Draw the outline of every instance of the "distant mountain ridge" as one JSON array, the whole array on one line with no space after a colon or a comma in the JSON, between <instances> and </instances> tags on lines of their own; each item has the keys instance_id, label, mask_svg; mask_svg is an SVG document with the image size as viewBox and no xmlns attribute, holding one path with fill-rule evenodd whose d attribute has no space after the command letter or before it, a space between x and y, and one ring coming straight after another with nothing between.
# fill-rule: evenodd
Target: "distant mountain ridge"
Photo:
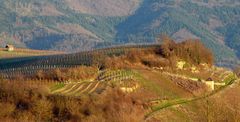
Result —
<instances>
[{"instance_id":1,"label":"distant mountain ridge","mask_svg":"<svg viewBox=\"0 0 240 122\"><path fill-rule=\"evenodd\" d=\"M4 46L7 43L13 44L20 47L25 47L39 49L60 50L73 52L108 45L108 43L144 43L153 42L157 35L164 33L179 41L191 38L196 39L201 39L203 43L213 50L217 59L218 63L236 63L240 53L240 49L237 48L240 46L240 26L239 22L240 18L240 2L237 0L177 0L116 0L40 0L9 0L7 1L1 1L0 8L0 32L1 36L0 45Z\"/></svg>"}]
</instances>

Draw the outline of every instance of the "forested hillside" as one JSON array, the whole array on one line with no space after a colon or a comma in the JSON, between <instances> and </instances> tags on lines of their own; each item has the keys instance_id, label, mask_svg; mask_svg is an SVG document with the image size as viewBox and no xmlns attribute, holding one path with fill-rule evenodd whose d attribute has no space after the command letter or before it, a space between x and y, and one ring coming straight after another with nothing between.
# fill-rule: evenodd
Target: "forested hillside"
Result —
<instances>
[{"instance_id":1,"label":"forested hillside","mask_svg":"<svg viewBox=\"0 0 240 122\"><path fill-rule=\"evenodd\" d=\"M238 50L235 46L237 46L237 35L239 35L237 29L235 29L239 27L238 22L240 15L239 2L234 3L234 0L230 6L230 2L209 2L211 3L206 2L186 0L172 0L168 1L164 0L146 0L133 16L130 17L125 21L118 26L118 38L127 37L123 39L119 39L119 41L126 41L126 40L139 42L146 41L151 41L160 33L164 33L169 35L179 41L189 38L198 38L202 40L206 45L214 51L216 56L218 60L226 60L230 59L234 60L235 54ZM237 49L234 51L231 49Z\"/></svg>"},{"instance_id":2,"label":"forested hillside","mask_svg":"<svg viewBox=\"0 0 240 122\"><path fill-rule=\"evenodd\" d=\"M2 3L0 6L1 11L0 14L0 32L2 36L0 45L1 43L2 47L4 44L9 43L13 44L19 47L27 47L37 49L50 49L70 51L79 51L83 46L85 50L86 49L93 48L97 42L109 41L113 41L116 31L114 27L126 17L126 15L130 15L135 8L138 3L136 0L128 0L124 2L109 2L109 0L103 0L99 7L95 0L91 2L84 0L86 1L82 1L74 0L76 1L62 0L44 0L40 1L36 0L11 0L9 1L1 1ZM99 10L103 4L107 4L103 10ZM125 9L126 5L130 5L129 9ZM85 7L82 11L81 9L84 5ZM109 14L103 14L104 12ZM116 14L116 16L112 15Z\"/></svg>"},{"instance_id":3,"label":"forested hillside","mask_svg":"<svg viewBox=\"0 0 240 122\"><path fill-rule=\"evenodd\" d=\"M36 49L63 50L72 52L94 48L106 45L110 43L116 44L137 43L144 43L153 42L158 34L166 34L178 41L182 41L190 38L201 39L203 43L213 50L219 64L231 63L236 63L237 57L240 57L240 51L238 48L240 40L239 22L240 18L240 2L236 0L185 0L123 0L119 1L109 0L25 0L11 0L5 1L1 0L0 9L0 32L1 36L0 45L3 46L7 43L13 44L19 47L26 47Z\"/></svg>"}]
</instances>

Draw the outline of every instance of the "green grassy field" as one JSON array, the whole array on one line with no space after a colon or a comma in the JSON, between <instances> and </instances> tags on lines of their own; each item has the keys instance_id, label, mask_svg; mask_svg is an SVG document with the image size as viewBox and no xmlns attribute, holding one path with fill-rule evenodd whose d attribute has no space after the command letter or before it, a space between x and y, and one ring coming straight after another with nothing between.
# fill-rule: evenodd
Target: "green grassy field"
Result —
<instances>
[{"instance_id":1,"label":"green grassy field","mask_svg":"<svg viewBox=\"0 0 240 122\"><path fill-rule=\"evenodd\" d=\"M6 58L10 58L25 57L39 56L46 55L51 55L60 54L64 54L64 52L56 51L39 50L23 49L17 48L19 49L15 49L12 51L7 51L6 49L2 48L0 48L0 59Z\"/></svg>"}]
</instances>

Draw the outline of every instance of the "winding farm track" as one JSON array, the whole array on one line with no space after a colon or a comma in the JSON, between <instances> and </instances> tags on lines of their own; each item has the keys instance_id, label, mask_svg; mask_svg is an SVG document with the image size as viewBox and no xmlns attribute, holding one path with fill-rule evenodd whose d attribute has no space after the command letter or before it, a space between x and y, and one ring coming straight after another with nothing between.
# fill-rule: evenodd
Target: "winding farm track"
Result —
<instances>
[{"instance_id":1,"label":"winding farm track","mask_svg":"<svg viewBox=\"0 0 240 122\"><path fill-rule=\"evenodd\" d=\"M162 109L166 109L172 107L184 104L189 103L196 101L205 99L210 97L214 95L223 91L224 89L229 88L231 87L229 86L236 84L237 82L238 84L240 80L235 77L233 78L231 78L228 82L227 80L227 84L224 86L223 86L212 92L202 96L192 98L184 99L173 100L171 101L158 106L158 107L154 109L150 112L146 114L145 119L145 121L147 121L152 118L159 113ZM157 101L159 100L154 100Z\"/></svg>"}]
</instances>

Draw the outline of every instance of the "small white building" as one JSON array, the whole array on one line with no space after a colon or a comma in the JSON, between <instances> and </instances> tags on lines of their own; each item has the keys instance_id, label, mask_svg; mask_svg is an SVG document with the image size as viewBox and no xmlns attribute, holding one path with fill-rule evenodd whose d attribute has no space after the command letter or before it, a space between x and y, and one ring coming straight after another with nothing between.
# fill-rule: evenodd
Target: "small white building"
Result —
<instances>
[{"instance_id":1,"label":"small white building","mask_svg":"<svg viewBox=\"0 0 240 122\"><path fill-rule=\"evenodd\" d=\"M6 50L10 52L10 51L14 51L14 46L12 45L7 45L5 46Z\"/></svg>"},{"instance_id":2,"label":"small white building","mask_svg":"<svg viewBox=\"0 0 240 122\"><path fill-rule=\"evenodd\" d=\"M215 89L214 84L215 86L215 82L212 78L208 78L205 82L205 83L208 87L210 90L214 90Z\"/></svg>"}]
</instances>

